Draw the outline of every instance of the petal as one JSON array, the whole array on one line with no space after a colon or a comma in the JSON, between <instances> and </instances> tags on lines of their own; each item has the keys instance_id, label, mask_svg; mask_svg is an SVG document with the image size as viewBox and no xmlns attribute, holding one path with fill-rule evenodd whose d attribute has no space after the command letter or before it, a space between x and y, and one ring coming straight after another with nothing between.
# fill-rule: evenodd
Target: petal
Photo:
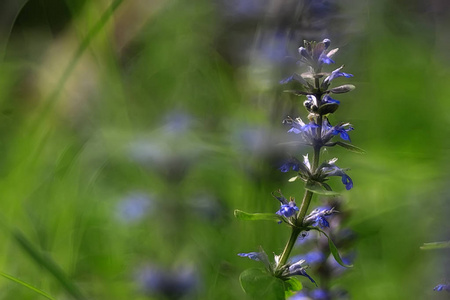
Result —
<instances>
[{"instance_id":1,"label":"petal","mask_svg":"<svg viewBox=\"0 0 450 300\"><path fill-rule=\"evenodd\" d=\"M347 190L350 190L353 186L353 182L351 178L347 175L344 173L342 176L342 182L346 187Z\"/></svg>"},{"instance_id":2,"label":"petal","mask_svg":"<svg viewBox=\"0 0 450 300\"><path fill-rule=\"evenodd\" d=\"M325 54L322 54L319 59L319 62L327 64L331 64L335 63L334 61Z\"/></svg>"},{"instance_id":3,"label":"petal","mask_svg":"<svg viewBox=\"0 0 450 300\"><path fill-rule=\"evenodd\" d=\"M249 253L238 253L237 255L241 257L248 257L248 258L256 261L260 261L261 259L261 253L257 252L251 252Z\"/></svg>"}]
</instances>

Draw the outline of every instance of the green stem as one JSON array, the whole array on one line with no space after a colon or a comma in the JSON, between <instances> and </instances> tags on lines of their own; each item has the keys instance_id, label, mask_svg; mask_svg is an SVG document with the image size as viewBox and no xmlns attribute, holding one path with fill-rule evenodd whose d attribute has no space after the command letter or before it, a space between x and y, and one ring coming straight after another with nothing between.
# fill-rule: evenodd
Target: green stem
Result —
<instances>
[{"instance_id":1,"label":"green stem","mask_svg":"<svg viewBox=\"0 0 450 300\"><path fill-rule=\"evenodd\" d=\"M298 236L302 230L298 227L292 227L292 230L291 235L284 249L280 259L279 263L277 267L285 265L295 243L298 237Z\"/></svg>"}]
</instances>

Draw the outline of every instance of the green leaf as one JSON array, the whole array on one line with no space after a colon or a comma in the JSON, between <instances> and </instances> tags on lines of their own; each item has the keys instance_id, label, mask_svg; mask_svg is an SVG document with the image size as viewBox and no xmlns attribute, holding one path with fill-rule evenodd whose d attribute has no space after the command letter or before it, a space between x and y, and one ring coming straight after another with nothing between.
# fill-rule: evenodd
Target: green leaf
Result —
<instances>
[{"instance_id":1,"label":"green leaf","mask_svg":"<svg viewBox=\"0 0 450 300\"><path fill-rule=\"evenodd\" d=\"M421 248L419 249L426 250L443 249L450 248L450 241L445 241L447 242L440 242L424 243L423 246L419 247Z\"/></svg>"},{"instance_id":2,"label":"green leaf","mask_svg":"<svg viewBox=\"0 0 450 300\"><path fill-rule=\"evenodd\" d=\"M327 190L322 187L319 183L315 182L307 182L305 188L307 190L314 193L322 195L330 196L334 196L339 195L339 193L332 191Z\"/></svg>"},{"instance_id":3,"label":"green leaf","mask_svg":"<svg viewBox=\"0 0 450 300\"><path fill-rule=\"evenodd\" d=\"M282 218L274 213L250 213L244 212L240 210L236 210L235 209L234 214L237 219L244 220L248 220L252 221L259 220L274 221L278 221L282 220Z\"/></svg>"},{"instance_id":4,"label":"green leaf","mask_svg":"<svg viewBox=\"0 0 450 300\"><path fill-rule=\"evenodd\" d=\"M316 230L320 232L326 236L328 240L329 248L331 253L335 259L341 266L349 268L354 266L352 265L348 265L344 263L339 253L337 248L331 238L322 230L316 227L309 227L309 229L314 230Z\"/></svg>"},{"instance_id":5,"label":"green leaf","mask_svg":"<svg viewBox=\"0 0 450 300\"><path fill-rule=\"evenodd\" d=\"M285 290L285 294L286 298L287 298L293 295L298 291L302 290L303 287L301 283L297 278L293 277L292 277L285 281L284 280Z\"/></svg>"},{"instance_id":6,"label":"green leaf","mask_svg":"<svg viewBox=\"0 0 450 300\"><path fill-rule=\"evenodd\" d=\"M362 154L366 152L362 149L353 145L343 142L339 141L335 143L342 147L347 149L348 150L353 152Z\"/></svg>"},{"instance_id":7,"label":"green leaf","mask_svg":"<svg viewBox=\"0 0 450 300\"><path fill-rule=\"evenodd\" d=\"M41 295L46 298L51 300L55 300L56 299L52 297L46 293L41 290L36 288L29 284L15 277L2 272L0 272L0 275L10 280L27 288Z\"/></svg>"},{"instance_id":8,"label":"green leaf","mask_svg":"<svg viewBox=\"0 0 450 300\"><path fill-rule=\"evenodd\" d=\"M239 279L241 286L245 292L247 294L254 299L282 300L285 300L285 287L284 282L280 279L275 277L264 271L260 269L252 268L253 269L248 269L242 272Z\"/></svg>"}]
</instances>

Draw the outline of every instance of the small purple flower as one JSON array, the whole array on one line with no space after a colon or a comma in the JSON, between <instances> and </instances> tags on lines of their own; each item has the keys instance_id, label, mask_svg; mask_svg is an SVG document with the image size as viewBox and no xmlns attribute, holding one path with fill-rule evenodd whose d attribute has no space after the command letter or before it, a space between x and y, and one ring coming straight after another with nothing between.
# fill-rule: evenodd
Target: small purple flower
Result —
<instances>
[{"instance_id":1,"label":"small purple flower","mask_svg":"<svg viewBox=\"0 0 450 300\"><path fill-rule=\"evenodd\" d=\"M350 141L350 138L347 132L354 130L354 128L348 123L343 123L345 124L334 126L333 129L333 135L337 135L339 134L342 139L345 140ZM349 127L347 128L344 127Z\"/></svg>"},{"instance_id":2,"label":"small purple flower","mask_svg":"<svg viewBox=\"0 0 450 300\"><path fill-rule=\"evenodd\" d=\"M296 118L296 119L292 121L292 127L289 131L288 129L288 133L296 133L294 134L308 133L312 131L310 130L318 127L318 125L312 122L305 124L300 118ZM312 97L316 98L313 96L312 96Z\"/></svg>"},{"instance_id":3,"label":"small purple flower","mask_svg":"<svg viewBox=\"0 0 450 300\"><path fill-rule=\"evenodd\" d=\"M278 215L283 216L287 218L292 217L299 209L296 205L296 203L292 200L287 204L281 204L281 208L275 213Z\"/></svg>"},{"instance_id":4,"label":"small purple flower","mask_svg":"<svg viewBox=\"0 0 450 300\"><path fill-rule=\"evenodd\" d=\"M337 160L337 158L331 160L327 163L323 164L321 168L322 172L328 177L329 176L340 176L342 180L342 182L346 187L347 190L350 190L353 186L353 182L351 178L344 172L344 170L336 166L335 163Z\"/></svg>"},{"instance_id":5,"label":"small purple flower","mask_svg":"<svg viewBox=\"0 0 450 300\"><path fill-rule=\"evenodd\" d=\"M313 225L311 226L318 226L321 228L329 227L329 223L326 218L336 212L333 208L329 209L323 208L318 208L314 210L306 217L305 218L305 222L306 222Z\"/></svg>"},{"instance_id":6,"label":"small purple flower","mask_svg":"<svg viewBox=\"0 0 450 300\"><path fill-rule=\"evenodd\" d=\"M304 265L305 261L306 260L301 260L289 266L287 276L289 277L298 275L307 277L311 282L317 285L313 278L312 278L306 273L305 269L306 269Z\"/></svg>"},{"instance_id":7,"label":"small purple flower","mask_svg":"<svg viewBox=\"0 0 450 300\"><path fill-rule=\"evenodd\" d=\"M292 126L290 130L288 130L288 133L301 134L301 135L307 144L313 144L314 138L315 138L315 134L314 129L319 127L316 123L312 122L306 124L300 119L302 118L297 118L294 120L290 118L288 118L283 121L283 123L289 124Z\"/></svg>"},{"instance_id":8,"label":"small purple flower","mask_svg":"<svg viewBox=\"0 0 450 300\"><path fill-rule=\"evenodd\" d=\"M238 256L243 257L247 257L252 260L259 261L260 261L264 258L262 258L262 253L260 252L251 252L249 253L241 253L237 254Z\"/></svg>"},{"instance_id":9,"label":"small purple flower","mask_svg":"<svg viewBox=\"0 0 450 300\"><path fill-rule=\"evenodd\" d=\"M180 267L175 270L166 269L162 269L158 267L147 267L143 269L138 273L137 280L143 292L153 295L158 295L172 299L179 299L187 295L193 294L200 284L200 279L196 270L191 267L183 266L185 267Z\"/></svg>"},{"instance_id":10,"label":"small purple flower","mask_svg":"<svg viewBox=\"0 0 450 300\"><path fill-rule=\"evenodd\" d=\"M331 51L326 52L331 43L330 39L325 39L319 43L305 43L305 47L299 47L298 51L302 57L301 61L317 66L324 64L331 64L335 62L331 58L337 51L337 49L329 50Z\"/></svg>"},{"instance_id":11,"label":"small purple flower","mask_svg":"<svg viewBox=\"0 0 450 300\"><path fill-rule=\"evenodd\" d=\"M331 140L332 137L338 135L344 140L350 141L350 137L348 133L350 131L354 130L354 128L348 123L342 123L338 125L332 127L327 118L324 118L322 125L322 143L326 143Z\"/></svg>"},{"instance_id":12,"label":"small purple flower","mask_svg":"<svg viewBox=\"0 0 450 300\"><path fill-rule=\"evenodd\" d=\"M313 224L313 226L318 226L322 228L329 227L329 223L326 219L326 218L322 216L318 216L315 220Z\"/></svg>"},{"instance_id":13,"label":"small purple flower","mask_svg":"<svg viewBox=\"0 0 450 300\"><path fill-rule=\"evenodd\" d=\"M343 72L339 71L344 67L342 66L337 69L333 71L332 71L330 75L324 79L323 85L324 85L328 86L331 81L339 77L344 77L348 78L353 77L353 75L348 73Z\"/></svg>"},{"instance_id":14,"label":"small purple flower","mask_svg":"<svg viewBox=\"0 0 450 300\"><path fill-rule=\"evenodd\" d=\"M436 286L436 288L435 286L433 290L435 291L439 291L439 292L444 290L448 292L450 292L450 285L448 284L440 284Z\"/></svg>"},{"instance_id":15,"label":"small purple flower","mask_svg":"<svg viewBox=\"0 0 450 300\"><path fill-rule=\"evenodd\" d=\"M303 255L299 255L292 257L292 261L296 261L305 260L310 266L322 263L326 260L326 257L324 253L320 251L311 251Z\"/></svg>"}]
</instances>

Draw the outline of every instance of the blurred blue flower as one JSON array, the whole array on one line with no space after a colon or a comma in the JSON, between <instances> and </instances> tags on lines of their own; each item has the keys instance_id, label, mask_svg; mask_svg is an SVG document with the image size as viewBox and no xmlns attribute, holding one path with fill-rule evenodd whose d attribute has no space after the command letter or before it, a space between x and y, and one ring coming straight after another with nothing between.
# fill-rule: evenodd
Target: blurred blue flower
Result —
<instances>
[{"instance_id":1,"label":"blurred blue flower","mask_svg":"<svg viewBox=\"0 0 450 300\"><path fill-rule=\"evenodd\" d=\"M158 267L146 267L139 272L137 279L140 286L143 291L144 292L151 295L157 295L173 299L178 299L190 294L192 294L199 288L200 280L198 273L193 267L184 266L176 269L168 270L164 270Z\"/></svg>"},{"instance_id":2,"label":"blurred blue flower","mask_svg":"<svg viewBox=\"0 0 450 300\"><path fill-rule=\"evenodd\" d=\"M310 297L315 300L331 300L331 296L329 292L324 289L317 289L310 291Z\"/></svg>"},{"instance_id":3,"label":"blurred blue flower","mask_svg":"<svg viewBox=\"0 0 450 300\"><path fill-rule=\"evenodd\" d=\"M192 129L193 121L193 117L189 114L183 111L179 110L172 110L174 111L169 111L164 117L164 126L167 131L170 132L178 134L183 134L191 130Z\"/></svg>"},{"instance_id":4,"label":"blurred blue flower","mask_svg":"<svg viewBox=\"0 0 450 300\"><path fill-rule=\"evenodd\" d=\"M344 267L337 262L334 258L333 256L329 256L326 263L330 272L333 277L337 277L341 275L346 272L348 272L349 268ZM353 264L354 261L356 257L356 252L354 251L350 251L352 252L346 253L347 254L341 256L342 260L345 264L349 265Z\"/></svg>"},{"instance_id":5,"label":"blurred blue flower","mask_svg":"<svg viewBox=\"0 0 450 300\"><path fill-rule=\"evenodd\" d=\"M304 260L311 266L322 263L326 260L326 258L325 254L320 251L316 250L317 251L311 251L305 254L297 255L293 257L292 256L292 261L296 262L297 261Z\"/></svg>"},{"instance_id":6,"label":"blurred blue flower","mask_svg":"<svg viewBox=\"0 0 450 300\"><path fill-rule=\"evenodd\" d=\"M282 165L279 169L280 171L284 173L288 172L292 169L294 171L298 172L300 169L300 163L297 159L293 158L290 158L289 160Z\"/></svg>"},{"instance_id":7,"label":"blurred blue flower","mask_svg":"<svg viewBox=\"0 0 450 300\"><path fill-rule=\"evenodd\" d=\"M118 216L120 220L127 222L137 221L143 218L147 214L149 213L153 206L153 201L147 194L141 193L135 192L137 193L132 193L127 196L117 204L116 211Z\"/></svg>"},{"instance_id":8,"label":"blurred blue flower","mask_svg":"<svg viewBox=\"0 0 450 300\"><path fill-rule=\"evenodd\" d=\"M435 286L433 290L436 291L441 291L446 290L444 291L450 292L450 285L448 284L440 284L436 286L436 288Z\"/></svg>"},{"instance_id":9,"label":"blurred blue flower","mask_svg":"<svg viewBox=\"0 0 450 300\"><path fill-rule=\"evenodd\" d=\"M304 231L302 232L301 232L296 242L296 246L301 245L307 244L313 241L315 241L316 237L315 238L315 233L311 233L310 231Z\"/></svg>"},{"instance_id":10,"label":"blurred blue flower","mask_svg":"<svg viewBox=\"0 0 450 300\"><path fill-rule=\"evenodd\" d=\"M312 298L308 297L308 293L307 292L302 290L302 291L299 292L292 296L287 299L290 300L312 300L310 299Z\"/></svg>"}]
</instances>

